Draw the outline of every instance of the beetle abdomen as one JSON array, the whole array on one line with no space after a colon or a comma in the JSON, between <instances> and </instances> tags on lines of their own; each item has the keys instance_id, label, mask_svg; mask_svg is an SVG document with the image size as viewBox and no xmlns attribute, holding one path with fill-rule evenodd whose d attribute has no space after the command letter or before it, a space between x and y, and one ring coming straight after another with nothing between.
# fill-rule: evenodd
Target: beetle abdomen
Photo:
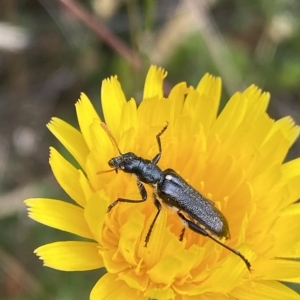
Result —
<instances>
[{"instance_id":1,"label":"beetle abdomen","mask_svg":"<svg viewBox=\"0 0 300 300\"><path fill-rule=\"evenodd\" d=\"M164 171L165 180L158 186L157 193L165 204L177 208L187 215L213 234L220 238L224 237L229 239L229 229L227 221L223 214L207 199L203 196L182 178L178 176L176 172L171 169L168 169Z\"/></svg>"}]
</instances>

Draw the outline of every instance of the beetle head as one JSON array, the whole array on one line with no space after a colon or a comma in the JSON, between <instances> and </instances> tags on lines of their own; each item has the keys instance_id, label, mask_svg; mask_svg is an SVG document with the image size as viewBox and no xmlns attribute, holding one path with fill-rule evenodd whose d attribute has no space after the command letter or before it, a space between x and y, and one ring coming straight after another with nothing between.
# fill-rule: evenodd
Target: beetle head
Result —
<instances>
[{"instance_id":1,"label":"beetle head","mask_svg":"<svg viewBox=\"0 0 300 300\"><path fill-rule=\"evenodd\" d=\"M110 159L108 163L110 167L115 169L117 172L117 170L121 170L127 173L135 173L135 171L137 168L139 164L139 162L138 158L134 153L130 152L129 152L113 158L111 159Z\"/></svg>"}]
</instances>

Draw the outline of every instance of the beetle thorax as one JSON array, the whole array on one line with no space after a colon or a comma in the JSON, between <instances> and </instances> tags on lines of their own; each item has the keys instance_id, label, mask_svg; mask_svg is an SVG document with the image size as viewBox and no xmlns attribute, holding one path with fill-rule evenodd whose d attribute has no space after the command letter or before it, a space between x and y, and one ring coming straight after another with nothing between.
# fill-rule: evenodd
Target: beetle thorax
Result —
<instances>
[{"instance_id":1,"label":"beetle thorax","mask_svg":"<svg viewBox=\"0 0 300 300\"><path fill-rule=\"evenodd\" d=\"M163 179L163 173L160 168L149 160L142 159L140 162L139 168L139 172L136 173L136 175L140 181L141 181L148 184L152 184L152 185L157 183Z\"/></svg>"}]
</instances>

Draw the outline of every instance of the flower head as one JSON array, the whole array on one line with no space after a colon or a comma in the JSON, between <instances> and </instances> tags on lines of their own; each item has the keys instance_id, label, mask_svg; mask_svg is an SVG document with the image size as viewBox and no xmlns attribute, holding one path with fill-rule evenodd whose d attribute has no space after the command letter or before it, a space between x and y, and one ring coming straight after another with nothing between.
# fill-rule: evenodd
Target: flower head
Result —
<instances>
[{"instance_id":1,"label":"flower head","mask_svg":"<svg viewBox=\"0 0 300 300\"><path fill-rule=\"evenodd\" d=\"M87 270L105 267L107 272L96 284L91 293L91 299L180 299L184 300L205 299L300 299L299 295L278 281L300 282L300 263L294 259L300 257L300 205L294 203L300 196L300 159L284 163L287 152L299 134L299 129L289 116L274 122L266 112L270 96L252 85L243 92L234 94L222 112L218 115L222 81L209 75L204 76L196 88L180 83L173 88L168 97L164 98L162 85L166 74L161 68L151 67L146 78L143 100L137 109L134 99L127 101L116 76L103 81L101 97L106 126L101 125L101 120L88 98L83 93L76 105L79 131L56 117L47 126L74 157L80 166L79 170L65 160L57 150L51 148L50 165L59 184L73 200L73 204L53 199L28 199L29 216L40 223L84 237L85 241L67 241L50 243L34 250L48 267L68 271ZM143 183L143 189L130 174L110 172L108 162L115 168L111 158L130 152L141 158L156 161L159 149L156 137L168 123L168 128L160 136L162 152L158 165L160 170L171 168L202 195L210 205L222 213L227 220L231 239L225 240L226 234L220 235L222 243L240 252L252 264L250 273L242 259L213 240L187 228L182 235L184 226L179 214L170 211L164 204L155 223L151 226L157 213L157 203L153 203L153 191L157 191L158 185ZM115 202L118 198L138 200L144 198L146 193L148 200L137 203ZM181 213L187 220L199 225L194 218L183 209ZM158 202L166 204L163 198L156 197Z\"/></svg>"}]
</instances>

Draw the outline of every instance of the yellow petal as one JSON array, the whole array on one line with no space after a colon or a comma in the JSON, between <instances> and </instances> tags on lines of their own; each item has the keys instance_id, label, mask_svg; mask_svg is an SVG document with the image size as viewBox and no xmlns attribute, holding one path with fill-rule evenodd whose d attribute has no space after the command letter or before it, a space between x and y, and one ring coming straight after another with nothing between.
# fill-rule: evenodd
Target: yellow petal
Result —
<instances>
[{"instance_id":1,"label":"yellow petal","mask_svg":"<svg viewBox=\"0 0 300 300\"><path fill-rule=\"evenodd\" d=\"M135 300L146 300L149 298L143 296L134 289L130 288L124 281L118 280L117 275L108 273L103 275L93 288L90 295L90 300L122 300L126 299Z\"/></svg>"},{"instance_id":2,"label":"yellow petal","mask_svg":"<svg viewBox=\"0 0 300 300\"><path fill-rule=\"evenodd\" d=\"M137 134L137 128L132 128L123 132L120 140L119 147L122 152L136 152L136 148L137 144L136 145L137 138L136 140Z\"/></svg>"},{"instance_id":3,"label":"yellow petal","mask_svg":"<svg viewBox=\"0 0 300 300\"><path fill-rule=\"evenodd\" d=\"M137 126L137 110L136 103L134 99L130 99L129 101L124 103L123 106L121 113L120 120L120 130L122 135L127 131L133 128L136 128Z\"/></svg>"},{"instance_id":4,"label":"yellow petal","mask_svg":"<svg viewBox=\"0 0 300 300\"><path fill-rule=\"evenodd\" d=\"M265 162L266 162L265 169L260 166L256 168L257 170L257 174L253 174L256 176L252 179L252 186L255 191L257 191L257 198L258 196L262 196L264 197L264 201L258 203L258 205L269 205L270 202L267 199L268 196L272 194L272 188L276 187L276 186L280 180L281 176L280 167L279 163L274 164L269 166L267 164L267 158ZM276 201L280 202L282 198L283 198L287 195L286 194L284 190L281 190L277 191L277 196L274 201ZM259 193L263 193L263 195L259 195ZM284 195L280 194L283 193ZM274 205L276 205L275 202ZM268 192L265 191L267 190ZM284 197L279 197L282 196Z\"/></svg>"},{"instance_id":5,"label":"yellow petal","mask_svg":"<svg viewBox=\"0 0 300 300\"><path fill-rule=\"evenodd\" d=\"M182 300L236 300L238 299L227 294L213 293L203 293L203 294L192 296L188 295L184 295L182 296Z\"/></svg>"},{"instance_id":6,"label":"yellow petal","mask_svg":"<svg viewBox=\"0 0 300 300\"><path fill-rule=\"evenodd\" d=\"M223 294L211 294L209 293L204 295L207 296L202 300L236 300L236 298L231 296L231 295L226 294L222 295Z\"/></svg>"},{"instance_id":7,"label":"yellow petal","mask_svg":"<svg viewBox=\"0 0 300 300\"><path fill-rule=\"evenodd\" d=\"M292 204L286 207L281 211L280 215L283 216L288 216L298 214L300 214L300 203L298 202L299 203Z\"/></svg>"},{"instance_id":8,"label":"yellow petal","mask_svg":"<svg viewBox=\"0 0 300 300\"><path fill-rule=\"evenodd\" d=\"M191 270L198 265L200 260L201 261L203 256L203 252L205 251L203 247L200 247L194 244L188 249L184 249L175 256L182 262L180 268L178 268L176 278L184 278L189 275L190 270ZM175 249L179 249L178 245L177 248L172 248ZM172 251L170 251L172 254L173 249Z\"/></svg>"},{"instance_id":9,"label":"yellow petal","mask_svg":"<svg viewBox=\"0 0 300 300\"><path fill-rule=\"evenodd\" d=\"M98 245L97 243L88 242L67 241L63 242L56 242L44 245L38 248L34 251L40 258L40 259L44 261L44 265L58 270L67 271L82 271L96 269L103 267L103 263L101 257L99 256Z\"/></svg>"},{"instance_id":10,"label":"yellow petal","mask_svg":"<svg viewBox=\"0 0 300 300\"><path fill-rule=\"evenodd\" d=\"M210 276L200 284L202 292L203 291L215 293L214 292L222 293L220 294L228 293L236 286L240 284L242 276L250 274L245 264L239 257L232 253L226 257L226 260L220 262L218 266L210 272ZM245 251L245 247L241 252L250 260L250 251ZM223 284L220 285L219 283L222 282L222 279L226 278L226 274L230 269L230 275Z\"/></svg>"},{"instance_id":11,"label":"yellow petal","mask_svg":"<svg viewBox=\"0 0 300 300\"><path fill-rule=\"evenodd\" d=\"M268 106L270 98L270 94L266 92L264 92L256 86L254 85L250 85L242 94L243 98L247 99L249 103L246 119L252 122L257 120L257 119L261 114L261 113L265 112Z\"/></svg>"},{"instance_id":12,"label":"yellow petal","mask_svg":"<svg viewBox=\"0 0 300 300\"><path fill-rule=\"evenodd\" d=\"M101 121L99 117L92 104L86 95L82 93L80 98L76 104L75 104L79 125L84 139L89 149L92 149L92 145L93 145L91 137L90 128L90 127L93 122L97 122L100 124Z\"/></svg>"},{"instance_id":13,"label":"yellow petal","mask_svg":"<svg viewBox=\"0 0 300 300\"><path fill-rule=\"evenodd\" d=\"M201 78L201 79L199 83L196 88L200 95L206 95L214 100L215 105L212 105L212 109L217 115L217 111L219 107L219 103L221 95L221 84L222 86L221 78L219 77L212 76L211 74L207 73Z\"/></svg>"},{"instance_id":14,"label":"yellow petal","mask_svg":"<svg viewBox=\"0 0 300 300\"><path fill-rule=\"evenodd\" d=\"M56 149L51 147L50 150L50 159L49 161L54 175L59 184L72 199L77 202L80 206L84 206L86 202L85 196L83 191L79 183L80 173L77 169L72 166L68 161L64 159L61 155Z\"/></svg>"},{"instance_id":15,"label":"yellow petal","mask_svg":"<svg viewBox=\"0 0 300 300\"><path fill-rule=\"evenodd\" d=\"M196 109L197 106L200 106L201 101L201 97L199 93L195 90L192 88L190 88L188 93L184 102L183 110L182 111L182 115L186 116L187 117L194 117L198 114L196 113L194 113ZM201 120L201 125L202 123L202 118L199 117L199 120ZM198 119L198 116L197 117Z\"/></svg>"},{"instance_id":16,"label":"yellow petal","mask_svg":"<svg viewBox=\"0 0 300 300\"><path fill-rule=\"evenodd\" d=\"M99 168L98 171L109 169L108 161L111 159L113 153L117 153L117 150L114 145L107 133L101 126L99 122L93 122L90 127L91 136L93 145L93 149L92 152L96 154L98 163L96 167ZM95 174L90 174L90 177L95 177L96 172ZM106 178L104 177L106 176L101 176L101 180L103 177Z\"/></svg>"},{"instance_id":17,"label":"yellow petal","mask_svg":"<svg viewBox=\"0 0 300 300\"><path fill-rule=\"evenodd\" d=\"M159 261L161 256L161 252L165 243L166 245L165 235L164 237L165 231L166 226L167 214L163 209L159 215L154 225L147 247L148 248L144 247L144 243L140 243L140 246L138 250L138 255L144 258L144 260L149 269L155 265ZM151 224L155 216L157 211L155 209L147 221L144 226L143 240L145 240L146 236L148 233Z\"/></svg>"},{"instance_id":18,"label":"yellow petal","mask_svg":"<svg viewBox=\"0 0 300 300\"><path fill-rule=\"evenodd\" d=\"M268 280L272 280L289 281L289 278L294 278L300 275L300 262L292 260L280 259L274 259L272 260L265 260L260 262L259 264L255 265L255 271L256 273L261 275L263 279Z\"/></svg>"},{"instance_id":19,"label":"yellow petal","mask_svg":"<svg viewBox=\"0 0 300 300\"><path fill-rule=\"evenodd\" d=\"M136 270L132 269L126 270L127 271L119 272L119 279L124 280L128 286L137 290L141 291L145 291L147 288L149 284L149 276L148 278L147 274L137 274Z\"/></svg>"},{"instance_id":20,"label":"yellow petal","mask_svg":"<svg viewBox=\"0 0 300 300\"><path fill-rule=\"evenodd\" d=\"M103 191L94 194L88 201L84 210L84 216L87 223L91 232L92 232L94 239L100 242L101 240L103 225L105 217L109 203L109 199Z\"/></svg>"},{"instance_id":21,"label":"yellow petal","mask_svg":"<svg viewBox=\"0 0 300 300\"><path fill-rule=\"evenodd\" d=\"M171 112L169 108L168 108L171 103L168 99L163 99L156 97L144 99L141 103L138 108L138 123L141 124L138 129L140 134L137 140L141 140L144 142L151 141L151 139L145 139L145 131L147 131L147 136L152 136L152 132L149 132L149 127L154 130L153 136L157 135L164 126L166 125ZM171 129L171 123L167 131L164 135L164 138L170 133ZM144 143L142 149L147 149ZM152 111L151 115L148 111ZM157 126L157 129L152 127Z\"/></svg>"},{"instance_id":22,"label":"yellow petal","mask_svg":"<svg viewBox=\"0 0 300 300\"><path fill-rule=\"evenodd\" d=\"M155 66L151 66L146 77L144 89L143 99L145 99L155 97L162 98L163 96L163 79L167 76L167 72L161 68L159 68Z\"/></svg>"},{"instance_id":23,"label":"yellow petal","mask_svg":"<svg viewBox=\"0 0 300 300\"><path fill-rule=\"evenodd\" d=\"M200 100L196 110L195 117L199 119L203 125L204 128L209 128L216 119L218 113L221 96L221 87L222 83L220 78L212 76L209 74L205 74L199 83L196 89L197 92L200 96Z\"/></svg>"},{"instance_id":24,"label":"yellow petal","mask_svg":"<svg viewBox=\"0 0 300 300\"><path fill-rule=\"evenodd\" d=\"M92 195L94 191L93 190L90 184L90 181L89 181L81 170L78 170L79 176L79 177L78 181L84 194L84 198L88 200Z\"/></svg>"},{"instance_id":25,"label":"yellow petal","mask_svg":"<svg viewBox=\"0 0 300 300\"><path fill-rule=\"evenodd\" d=\"M287 141L287 147L286 151L288 150L298 137L299 135L300 128L299 126L295 126L295 124L292 118L290 117L285 117L275 122L271 132L269 133L269 137L270 137L275 134L279 131L282 135Z\"/></svg>"},{"instance_id":26,"label":"yellow petal","mask_svg":"<svg viewBox=\"0 0 300 300\"><path fill-rule=\"evenodd\" d=\"M89 154L87 158L86 165L86 170L90 183L91 186L94 191L101 190L109 181L110 177L111 179L112 174L108 173L98 174L98 172L103 170L104 171L108 169L106 166L101 168L101 166L100 162L104 163L105 162L98 158L100 158L97 151L96 150L92 150Z\"/></svg>"},{"instance_id":27,"label":"yellow petal","mask_svg":"<svg viewBox=\"0 0 300 300\"><path fill-rule=\"evenodd\" d=\"M148 289L144 295L148 298L146 299L169 299L174 299L175 295L173 290L170 288L164 289L154 288L152 289ZM178 299L180 299L179 297Z\"/></svg>"},{"instance_id":28,"label":"yellow petal","mask_svg":"<svg viewBox=\"0 0 300 300\"><path fill-rule=\"evenodd\" d=\"M128 263L121 257L117 255L116 250L117 249L112 249L114 250L108 250L102 251L100 250L101 255L103 259L105 267L108 273L115 274L117 274L123 271L129 270L128 269Z\"/></svg>"},{"instance_id":29,"label":"yellow petal","mask_svg":"<svg viewBox=\"0 0 300 300\"><path fill-rule=\"evenodd\" d=\"M297 278L289 278L288 283L298 283L299 285L300 281L300 277L295 277Z\"/></svg>"},{"instance_id":30,"label":"yellow petal","mask_svg":"<svg viewBox=\"0 0 300 300\"><path fill-rule=\"evenodd\" d=\"M160 259L156 265L147 272L152 282L162 284L169 286L172 284L176 274L177 274L179 268L181 268L182 262L178 259L172 256L173 255L169 255L161 258ZM165 270L169 270L166 273Z\"/></svg>"},{"instance_id":31,"label":"yellow petal","mask_svg":"<svg viewBox=\"0 0 300 300\"><path fill-rule=\"evenodd\" d=\"M73 127L64 121L57 118L52 118L50 122L47 125L48 128L52 133L66 148L73 156L79 164L84 170L85 167L85 161L89 151L84 139L81 133Z\"/></svg>"},{"instance_id":32,"label":"yellow petal","mask_svg":"<svg viewBox=\"0 0 300 300\"><path fill-rule=\"evenodd\" d=\"M83 216L83 209L80 207L62 201L50 199L37 198L35 199L29 199L25 200L25 204L29 207L28 209L29 213L29 217L41 223L54 228L65 231L87 238L93 238Z\"/></svg>"},{"instance_id":33,"label":"yellow petal","mask_svg":"<svg viewBox=\"0 0 300 300\"><path fill-rule=\"evenodd\" d=\"M287 205L294 202L300 198L300 191L299 187L300 177L300 158L293 160L282 165L282 172L283 176L282 181L288 186L289 192L289 197L286 197L285 202L284 200L283 207Z\"/></svg>"},{"instance_id":34,"label":"yellow petal","mask_svg":"<svg viewBox=\"0 0 300 300\"><path fill-rule=\"evenodd\" d=\"M266 239L270 241L266 244L270 244L268 253L269 257L275 257L290 258L295 258L299 257L298 253L300 252L300 248L298 242L300 239L300 233L299 214L292 213L292 209L288 207L284 211L284 213L280 215L280 217L276 219ZM291 207L296 206L293 208L295 211L299 211L299 204L292 204Z\"/></svg>"},{"instance_id":35,"label":"yellow petal","mask_svg":"<svg viewBox=\"0 0 300 300\"><path fill-rule=\"evenodd\" d=\"M144 215L137 211L135 211L130 215L130 219L120 228L119 250L123 257L129 264L133 266L138 264L139 259L136 254L137 254L136 250L140 244L141 236L143 229L144 219Z\"/></svg>"},{"instance_id":36,"label":"yellow petal","mask_svg":"<svg viewBox=\"0 0 300 300\"><path fill-rule=\"evenodd\" d=\"M116 76L105 80L102 83L101 95L102 105L103 112L106 123L116 140L119 140L120 136L119 133L120 129L120 122L122 110L124 103L126 103L126 99L119 82Z\"/></svg>"},{"instance_id":37,"label":"yellow petal","mask_svg":"<svg viewBox=\"0 0 300 300\"><path fill-rule=\"evenodd\" d=\"M280 131L275 131L270 135L264 143L259 149L265 159L264 162L264 166L267 167L272 164L278 163L282 163L287 153L288 148L289 146L289 142ZM273 150L276 149L276 151ZM257 173L259 172L258 170Z\"/></svg>"},{"instance_id":38,"label":"yellow petal","mask_svg":"<svg viewBox=\"0 0 300 300\"><path fill-rule=\"evenodd\" d=\"M170 119L169 121L171 125L174 124L177 119L177 118L181 113L184 104L185 96L188 92L188 89L185 81L174 86L170 92L168 99L171 103L171 106Z\"/></svg>"},{"instance_id":39,"label":"yellow petal","mask_svg":"<svg viewBox=\"0 0 300 300\"><path fill-rule=\"evenodd\" d=\"M300 296L296 292L282 284L276 281L262 281L260 282L246 282L244 285L236 287L230 294L238 299L249 300L281 300L285 299L292 300L299 300Z\"/></svg>"},{"instance_id":40,"label":"yellow petal","mask_svg":"<svg viewBox=\"0 0 300 300\"><path fill-rule=\"evenodd\" d=\"M224 140L228 139L229 136L234 133L243 120L244 117L247 110L248 103L247 99L243 98L240 93L235 93L231 98L226 105L218 117L215 123L213 124L211 133L213 134L216 133Z\"/></svg>"}]
</instances>

